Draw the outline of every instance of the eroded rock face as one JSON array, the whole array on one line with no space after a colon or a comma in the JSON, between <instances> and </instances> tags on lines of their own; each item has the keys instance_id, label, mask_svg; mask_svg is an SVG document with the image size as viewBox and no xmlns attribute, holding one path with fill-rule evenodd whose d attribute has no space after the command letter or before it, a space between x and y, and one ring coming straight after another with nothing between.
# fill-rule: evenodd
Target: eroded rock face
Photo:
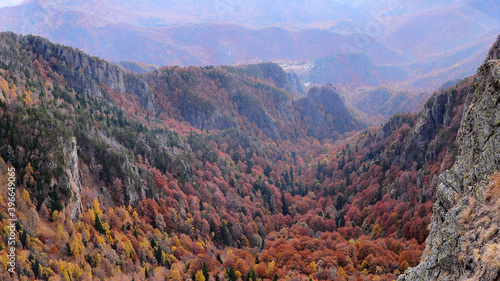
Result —
<instances>
[{"instance_id":1,"label":"eroded rock face","mask_svg":"<svg viewBox=\"0 0 500 281\"><path fill-rule=\"evenodd\" d=\"M473 203L479 206L487 205L484 194L491 175L500 170L500 60L487 60L479 69L475 85L475 91L470 93L470 102L464 113L457 138L459 145L459 154L455 163L451 169L440 175L439 184L437 188L437 201L434 207L434 214L431 224L431 230L426 242L426 248L422 256L420 264L416 267L408 270L405 274L400 276L398 280L465 280L471 278L475 280L494 280L500 277L500 268L495 269L494 265L488 264L475 257L486 255L492 246L482 240L482 236L477 234L481 229L474 230L470 225L475 225L470 219L470 212L464 212ZM484 221L479 227L491 227L491 218L496 216L490 212L497 212L500 217L500 210L479 213L475 221ZM500 235L497 230L492 230L488 239L493 240L498 239Z\"/></svg>"},{"instance_id":2,"label":"eroded rock face","mask_svg":"<svg viewBox=\"0 0 500 281\"><path fill-rule=\"evenodd\" d=\"M343 102L333 86L329 85L328 86L318 87L314 87L309 90L306 96L301 98L294 103L294 108L300 115L301 120L307 125L308 129L307 134L320 139L331 137L333 132L343 133L351 130L359 126L356 121L351 115L348 109L344 106Z\"/></svg>"},{"instance_id":3,"label":"eroded rock face","mask_svg":"<svg viewBox=\"0 0 500 281\"><path fill-rule=\"evenodd\" d=\"M81 186L80 173L78 162L78 158L76 138L72 137L71 142L62 141L63 148L65 155L67 167L65 171L68 188L72 191L72 198L69 205L70 209L70 218L72 221L76 221L82 213L83 209L81 199L81 194L82 190Z\"/></svg>"},{"instance_id":4,"label":"eroded rock face","mask_svg":"<svg viewBox=\"0 0 500 281\"><path fill-rule=\"evenodd\" d=\"M65 78L70 83L77 85L84 85L84 91L89 94L96 97L102 98L104 95L101 85L104 85L115 92L119 94L127 92L138 97L140 103L148 110L154 112L154 97L147 83L139 77L132 74L123 72L120 68L96 57L92 57L78 50L68 47L51 43L47 39L35 36L14 36L14 39L19 41L24 48L31 48L33 52L42 55L48 62L53 56L65 62L69 69L60 69L59 71Z\"/></svg>"}]
</instances>

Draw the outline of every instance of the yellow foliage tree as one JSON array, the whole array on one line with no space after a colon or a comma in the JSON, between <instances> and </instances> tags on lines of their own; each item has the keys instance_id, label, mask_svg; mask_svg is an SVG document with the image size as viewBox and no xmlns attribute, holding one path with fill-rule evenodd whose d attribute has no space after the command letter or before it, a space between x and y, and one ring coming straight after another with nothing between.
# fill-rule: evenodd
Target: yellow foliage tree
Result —
<instances>
[{"instance_id":1,"label":"yellow foliage tree","mask_svg":"<svg viewBox=\"0 0 500 281\"><path fill-rule=\"evenodd\" d=\"M23 200L28 204L31 204L29 193L26 189L24 189L22 195Z\"/></svg>"},{"instance_id":2,"label":"yellow foliage tree","mask_svg":"<svg viewBox=\"0 0 500 281\"><path fill-rule=\"evenodd\" d=\"M7 81L0 77L0 89L3 93L7 94L9 91L9 89ZM6 96L5 98L7 98Z\"/></svg>"},{"instance_id":3,"label":"yellow foliage tree","mask_svg":"<svg viewBox=\"0 0 500 281\"><path fill-rule=\"evenodd\" d=\"M269 263L267 265L266 273L268 276L272 275L272 274L274 271L275 266L275 262L274 260Z\"/></svg>"},{"instance_id":4,"label":"yellow foliage tree","mask_svg":"<svg viewBox=\"0 0 500 281\"><path fill-rule=\"evenodd\" d=\"M345 270L341 267L339 267L337 271L337 275L344 280L346 280L347 276Z\"/></svg>"},{"instance_id":5,"label":"yellow foliage tree","mask_svg":"<svg viewBox=\"0 0 500 281\"><path fill-rule=\"evenodd\" d=\"M93 209L88 209L87 213L90 220L92 224L95 224L95 213Z\"/></svg>"},{"instance_id":6,"label":"yellow foliage tree","mask_svg":"<svg viewBox=\"0 0 500 281\"><path fill-rule=\"evenodd\" d=\"M74 235L72 240L70 244L70 249L73 256L79 256L81 252L82 244L83 244L81 240L82 240L82 236L80 233L76 233L78 234Z\"/></svg>"},{"instance_id":7,"label":"yellow foliage tree","mask_svg":"<svg viewBox=\"0 0 500 281\"><path fill-rule=\"evenodd\" d=\"M96 197L93 201L93 206L94 214L96 214L100 217L102 216L102 212L100 208L100 204L97 198Z\"/></svg>"},{"instance_id":8,"label":"yellow foliage tree","mask_svg":"<svg viewBox=\"0 0 500 281\"><path fill-rule=\"evenodd\" d=\"M309 266L311 269L313 273L317 272L317 266L315 262L316 261L312 261L309 265Z\"/></svg>"},{"instance_id":9,"label":"yellow foliage tree","mask_svg":"<svg viewBox=\"0 0 500 281\"><path fill-rule=\"evenodd\" d=\"M31 106L33 103L33 99L31 91L25 91L24 94L25 98L24 96L24 101L26 105Z\"/></svg>"},{"instance_id":10,"label":"yellow foliage tree","mask_svg":"<svg viewBox=\"0 0 500 281\"><path fill-rule=\"evenodd\" d=\"M52 213L52 220L55 221L57 220L59 213L57 210L53 210L55 211Z\"/></svg>"},{"instance_id":11,"label":"yellow foliage tree","mask_svg":"<svg viewBox=\"0 0 500 281\"><path fill-rule=\"evenodd\" d=\"M62 225L59 224L56 229L56 240L58 241L60 241L64 240L66 234L64 230Z\"/></svg>"},{"instance_id":12,"label":"yellow foliage tree","mask_svg":"<svg viewBox=\"0 0 500 281\"><path fill-rule=\"evenodd\" d=\"M371 235L373 237L379 237L381 232L382 232L382 227L377 223L376 223L373 228Z\"/></svg>"},{"instance_id":13,"label":"yellow foliage tree","mask_svg":"<svg viewBox=\"0 0 500 281\"><path fill-rule=\"evenodd\" d=\"M195 281L205 281L205 278L202 272L203 271L198 271L195 276Z\"/></svg>"},{"instance_id":14,"label":"yellow foliage tree","mask_svg":"<svg viewBox=\"0 0 500 281\"><path fill-rule=\"evenodd\" d=\"M170 273L169 279L172 280L176 281L180 281L182 280L179 270L172 270Z\"/></svg>"}]
</instances>

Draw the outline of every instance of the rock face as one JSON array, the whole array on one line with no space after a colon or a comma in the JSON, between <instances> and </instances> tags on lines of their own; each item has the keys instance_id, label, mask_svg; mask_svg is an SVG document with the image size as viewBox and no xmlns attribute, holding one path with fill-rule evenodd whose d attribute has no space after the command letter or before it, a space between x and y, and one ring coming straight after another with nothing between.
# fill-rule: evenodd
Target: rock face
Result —
<instances>
[{"instance_id":1,"label":"rock face","mask_svg":"<svg viewBox=\"0 0 500 281\"><path fill-rule=\"evenodd\" d=\"M330 83L328 86L318 87L314 87L309 90L306 96L298 100L294 103L294 107L299 114L301 119L306 125L308 129L307 134L314 137L321 139L329 137L336 133L344 133L358 126L357 121L353 118L348 110L344 105L339 95Z\"/></svg>"},{"instance_id":2,"label":"rock face","mask_svg":"<svg viewBox=\"0 0 500 281\"><path fill-rule=\"evenodd\" d=\"M75 86L79 87L84 86L83 90L93 96L103 98L102 84L119 94L127 92L136 95L143 106L148 110L155 111L154 104L154 98L151 92L148 84L137 76L130 73L126 73L116 66L96 57L91 57L81 51L68 47L52 43L47 39L36 36L21 36L13 35L15 40L19 41L24 48L31 48L33 52L42 55L48 62L52 56L67 63L71 68L64 70L59 70L67 80Z\"/></svg>"},{"instance_id":3,"label":"rock face","mask_svg":"<svg viewBox=\"0 0 500 281\"><path fill-rule=\"evenodd\" d=\"M296 73L287 73L278 65L274 63L270 62L264 62L266 63L261 63L249 65L244 65L236 67L238 69L242 71L247 75L257 79L260 79L264 81L268 80L272 81L275 86L297 95L305 95L305 89L300 79Z\"/></svg>"},{"instance_id":4,"label":"rock face","mask_svg":"<svg viewBox=\"0 0 500 281\"><path fill-rule=\"evenodd\" d=\"M466 103L466 97L474 91L473 79L467 78L458 83L456 87L443 91L429 98L425 105L421 115L416 122L415 126L401 155L400 166L408 168L416 161L421 163L435 160L439 153L438 147L443 144L432 143L437 134L441 133L446 128L450 128L450 126L454 126L450 131L457 132L459 119L454 122L453 118L458 118L462 117L461 107ZM420 152L427 151L425 155Z\"/></svg>"},{"instance_id":5,"label":"rock face","mask_svg":"<svg viewBox=\"0 0 500 281\"><path fill-rule=\"evenodd\" d=\"M80 177L80 172L78 162L78 156L77 149L76 138L73 137L70 143L63 141L63 149L65 154L66 162L67 166L65 171L68 188L72 191L72 201L69 205L71 209L70 214L70 218L72 221L76 221L82 213L83 209L81 199L81 190L82 192Z\"/></svg>"},{"instance_id":6,"label":"rock face","mask_svg":"<svg viewBox=\"0 0 500 281\"><path fill-rule=\"evenodd\" d=\"M261 100L255 98L247 93L242 91L238 91L233 99L238 105L237 108L239 114L246 117L249 121L256 124L263 132L272 137L275 138L279 135L279 130L274 119L269 115Z\"/></svg>"},{"instance_id":7,"label":"rock face","mask_svg":"<svg viewBox=\"0 0 500 281\"><path fill-rule=\"evenodd\" d=\"M237 123L229 118L228 116L223 115L219 109L215 107L211 101L203 99L188 91L182 97L179 107L182 118L190 123L195 127L204 130L224 129L237 127Z\"/></svg>"},{"instance_id":8,"label":"rock face","mask_svg":"<svg viewBox=\"0 0 500 281\"><path fill-rule=\"evenodd\" d=\"M494 249L500 249L498 228L499 208L491 208L491 202L496 200L500 195L488 193L488 184L491 175L500 170L500 60L489 59L479 68L474 91L470 93L468 99L457 138L459 149L458 157L451 169L440 175L439 183L437 189L437 201L434 207L434 216L431 222L431 230L426 242L426 248L422 256L420 264L416 267L408 270L405 274L400 276L398 280L467 280L471 278L475 280L498 280L500 276L500 253ZM489 55L499 53L494 51ZM488 58L498 58L494 55Z\"/></svg>"}]
</instances>

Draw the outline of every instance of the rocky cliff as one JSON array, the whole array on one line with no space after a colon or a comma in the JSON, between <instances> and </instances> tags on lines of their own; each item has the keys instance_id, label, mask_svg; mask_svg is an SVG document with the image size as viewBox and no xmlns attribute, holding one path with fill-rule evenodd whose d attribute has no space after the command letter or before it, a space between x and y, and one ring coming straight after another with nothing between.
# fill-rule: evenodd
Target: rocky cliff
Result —
<instances>
[{"instance_id":1,"label":"rocky cliff","mask_svg":"<svg viewBox=\"0 0 500 281\"><path fill-rule=\"evenodd\" d=\"M70 219L73 221L77 220L83 211L82 203L81 198L81 194L82 190L80 178L80 172L78 162L78 158L76 138L72 137L71 142L62 141L67 165L65 172L68 187L72 192L72 199L69 205L71 209L70 214Z\"/></svg>"},{"instance_id":2,"label":"rocky cliff","mask_svg":"<svg viewBox=\"0 0 500 281\"><path fill-rule=\"evenodd\" d=\"M401 154L400 162L400 166L405 167L410 167L414 162L421 163L436 160L442 147L448 146L448 153L456 153L456 142L453 141L459 128L461 118L463 117L463 109L466 103L467 96L474 91L474 84L473 78L465 78L455 86L442 91L429 98L425 104L424 108L416 122L415 126ZM435 141L437 134L448 134L448 138L441 138L441 142ZM426 154L421 153L426 150Z\"/></svg>"},{"instance_id":3,"label":"rocky cliff","mask_svg":"<svg viewBox=\"0 0 500 281\"><path fill-rule=\"evenodd\" d=\"M254 65L247 65L236 67L217 67L209 66L202 68L191 67L187 68L173 67L166 67L151 72L144 76L155 95L160 115L189 122L194 127L204 130L244 128L257 134L262 134L272 139L295 139L299 137L311 136L321 138L334 138L343 133L362 128L362 124L355 119L347 109L344 103L332 86L312 88L305 96L302 92L300 82L285 72L277 65L273 63L263 63Z\"/></svg>"},{"instance_id":4,"label":"rocky cliff","mask_svg":"<svg viewBox=\"0 0 500 281\"><path fill-rule=\"evenodd\" d=\"M127 92L137 97L142 106L151 111L155 111L154 101L154 97L150 90L149 85L139 77L130 73L126 73L118 67L110 63L96 57L92 57L80 51L69 47L51 43L50 41L44 38L36 36L19 36L12 34L13 39L19 42L23 48L28 49L34 53L38 54L48 61L52 58L65 62L65 65L57 65L53 68L66 79L74 88L83 88L83 91L93 96L101 98L104 96L102 85L103 85L119 94Z\"/></svg>"},{"instance_id":5,"label":"rocky cliff","mask_svg":"<svg viewBox=\"0 0 500 281\"><path fill-rule=\"evenodd\" d=\"M298 95L302 95L306 94L305 89L300 79L296 73L286 73L278 64L269 62L264 62L266 63L261 63L249 65L244 65L235 67L236 70L240 70L247 75L251 77L265 81L270 81L277 87Z\"/></svg>"},{"instance_id":6,"label":"rocky cliff","mask_svg":"<svg viewBox=\"0 0 500 281\"><path fill-rule=\"evenodd\" d=\"M469 280L498 280L500 273L499 245L500 237L498 230L500 211L497 194L491 191L498 183L488 184L492 175L500 170L500 60L498 60L498 40L486 61L479 69L475 83L475 90L469 94L457 139L459 147L458 156L452 168L440 175L437 191L437 201L434 206L434 216L431 222L431 230L426 242L426 248L418 266L408 271L397 280Z\"/></svg>"},{"instance_id":7,"label":"rocky cliff","mask_svg":"<svg viewBox=\"0 0 500 281\"><path fill-rule=\"evenodd\" d=\"M352 128L358 126L356 121L344 105L339 95L331 84L327 86L319 87L314 87L310 89L305 97L301 98L294 103L294 107L299 114L301 121L305 123L308 129L306 135L315 137L319 139L328 138L337 133L342 133L348 131Z\"/></svg>"}]
</instances>

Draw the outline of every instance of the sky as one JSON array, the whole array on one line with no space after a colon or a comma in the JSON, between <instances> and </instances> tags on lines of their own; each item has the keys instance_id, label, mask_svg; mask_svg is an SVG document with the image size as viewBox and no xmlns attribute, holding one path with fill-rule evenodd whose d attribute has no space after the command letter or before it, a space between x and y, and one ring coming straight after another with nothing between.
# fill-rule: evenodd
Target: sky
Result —
<instances>
[{"instance_id":1,"label":"sky","mask_svg":"<svg viewBox=\"0 0 500 281\"><path fill-rule=\"evenodd\" d=\"M0 0L0 7L11 6L16 5L22 2L24 0Z\"/></svg>"}]
</instances>

